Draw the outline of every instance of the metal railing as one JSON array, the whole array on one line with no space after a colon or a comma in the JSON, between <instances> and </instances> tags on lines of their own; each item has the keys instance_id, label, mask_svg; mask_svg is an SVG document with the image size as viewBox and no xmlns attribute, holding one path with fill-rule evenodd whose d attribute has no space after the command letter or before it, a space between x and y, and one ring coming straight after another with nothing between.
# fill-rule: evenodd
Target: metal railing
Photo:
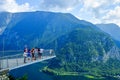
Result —
<instances>
[{"instance_id":1,"label":"metal railing","mask_svg":"<svg viewBox=\"0 0 120 80\"><path fill-rule=\"evenodd\" d=\"M0 57L0 70L5 69L13 68L14 67L22 65L33 62L39 60L45 59L44 60L48 58L49 57L55 56L55 52L52 50L51 52L51 49L47 49L45 50L44 50L41 57L39 59L39 57L37 54L36 60L33 60L32 57L26 57L26 63L24 63L24 60L23 53L13 55Z\"/></svg>"}]
</instances>

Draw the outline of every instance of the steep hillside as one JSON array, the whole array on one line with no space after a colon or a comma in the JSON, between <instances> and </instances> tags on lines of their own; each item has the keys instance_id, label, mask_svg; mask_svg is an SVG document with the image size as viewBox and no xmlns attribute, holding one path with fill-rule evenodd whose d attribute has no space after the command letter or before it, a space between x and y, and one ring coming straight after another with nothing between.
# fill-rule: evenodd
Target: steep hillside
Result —
<instances>
[{"instance_id":1,"label":"steep hillside","mask_svg":"<svg viewBox=\"0 0 120 80\"><path fill-rule=\"evenodd\" d=\"M120 55L120 51L117 47L113 41L110 36L106 35L105 33L99 32L91 28L80 28L73 31L68 34L64 35L60 37L52 44L49 45L52 46L56 45L55 42L57 42L57 49L58 51L57 58L52 61L48 67L48 70L45 70L45 72L49 73L49 71L54 73L57 74L63 75L66 74L71 75L77 72L76 76L77 75L86 75L103 76L111 76L111 74L113 78L113 74L115 77L115 74L119 74L120 68L119 70L120 64L119 65ZM52 68L53 70L53 71L51 70Z\"/></svg>"},{"instance_id":2,"label":"steep hillside","mask_svg":"<svg viewBox=\"0 0 120 80\"><path fill-rule=\"evenodd\" d=\"M11 20L12 14L7 12L1 12L0 15L0 35L2 35L2 34Z\"/></svg>"},{"instance_id":3,"label":"steep hillside","mask_svg":"<svg viewBox=\"0 0 120 80\"><path fill-rule=\"evenodd\" d=\"M46 45L50 43L54 40L60 36L69 32L77 28L82 27L80 28L85 28L91 26L91 27L96 29L97 31L97 28L91 23L81 20L78 19L72 15L68 13L58 13L46 12L39 11L35 12L31 12L15 13L9 13L5 15L9 17L5 17L5 20L9 20L8 23L5 24L5 29L4 33L0 36L0 44L2 44L2 40L4 36L5 45L5 49L14 49L12 50L19 49L17 50L23 49L24 45L26 45L31 48L31 47L35 47L37 46L45 48ZM1 14L0 16L2 16L6 14ZM0 49L2 49L2 46L0 46ZM3 24L4 21L0 23Z\"/></svg>"},{"instance_id":4,"label":"steep hillside","mask_svg":"<svg viewBox=\"0 0 120 80\"><path fill-rule=\"evenodd\" d=\"M106 35L106 34L95 30L89 27L90 28L79 28L75 30L73 30L73 31L58 38L58 39L54 41L52 42L54 43L47 45L52 47L57 46L58 55L65 55L67 58L64 57L64 59L69 60L69 57L70 59L71 57L74 62L73 58L72 57L76 56L77 54L77 58L74 60L79 60L81 61L85 59L86 60L91 62L98 61L106 62L107 60L111 58L120 60L119 57L120 57L119 50L114 42L111 38L110 36ZM77 62L79 61L74 61L76 62ZM66 62L68 62L67 60ZM82 57L79 57L80 56Z\"/></svg>"}]
</instances>

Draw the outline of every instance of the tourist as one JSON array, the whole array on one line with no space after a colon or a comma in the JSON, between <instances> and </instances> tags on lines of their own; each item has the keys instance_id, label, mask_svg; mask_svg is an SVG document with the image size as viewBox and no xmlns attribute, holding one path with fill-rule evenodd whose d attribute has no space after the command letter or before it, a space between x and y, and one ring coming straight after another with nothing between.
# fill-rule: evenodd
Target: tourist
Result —
<instances>
[{"instance_id":1,"label":"tourist","mask_svg":"<svg viewBox=\"0 0 120 80\"><path fill-rule=\"evenodd\" d=\"M31 58L31 54L30 49L28 49L28 52L27 57L29 61Z\"/></svg>"},{"instance_id":2,"label":"tourist","mask_svg":"<svg viewBox=\"0 0 120 80\"><path fill-rule=\"evenodd\" d=\"M49 51L50 55L51 57L54 51L53 50L53 49L50 49L50 53Z\"/></svg>"},{"instance_id":3,"label":"tourist","mask_svg":"<svg viewBox=\"0 0 120 80\"><path fill-rule=\"evenodd\" d=\"M42 53L40 53L40 48L38 48L38 56L41 60Z\"/></svg>"},{"instance_id":4,"label":"tourist","mask_svg":"<svg viewBox=\"0 0 120 80\"><path fill-rule=\"evenodd\" d=\"M40 49L40 53L41 57L41 59L44 51L44 50L45 49Z\"/></svg>"},{"instance_id":5,"label":"tourist","mask_svg":"<svg viewBox=\"0 0 120 80\"><path fill-rule=\"evenodd\" d=\"M33 47L31 50L32 60L35 60L34 49Z\"/></svg>"},{"instance_id":6,"label":"tourist","mask_svg":"<svg viewBox=\"0 0 120 80\"><path fill-rule=\"evenodd\" d=\"M24 55L24 63L26 63L27 53L27 52L28 51L26 47L24 50L23 57Z\"/></svg>"},{"instance_id":7,"label":"tourist","mask_svg":"<svg viewBox=\"0 0 120 80\"><path fill-rule=\"evenodd\" d=\"M37 46L34 50L35 60L37 59L38 55L38 50Z\"/></svg>"}]
</instances>

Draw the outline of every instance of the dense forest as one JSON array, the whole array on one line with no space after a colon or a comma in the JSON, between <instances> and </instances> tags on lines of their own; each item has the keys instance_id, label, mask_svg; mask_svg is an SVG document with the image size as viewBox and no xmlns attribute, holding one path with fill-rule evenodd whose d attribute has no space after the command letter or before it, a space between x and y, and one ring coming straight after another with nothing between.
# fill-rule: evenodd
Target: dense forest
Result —
<instances>
[{"instance_id":1,"label":"dense forest","mask_svg":"<svg viewBox=\"0 0 120 80\"><path fill-rule=\"evenodd\" d=\"M112 41L111 37L104 33L98 32L100 31L95 31L95 30L89 27L90 28L80 28L73 31L68 34L62 36L55 41L53 42L54 43L49 45L52 46L56 45L55 42L57 42L57 58L52 61L49 66L46 67L42 70L45 72L50 74L61 75L76 75L83 76L89 75L89 77L87 76L88 78L91 76L95 78L93 79L99 79L97 78L104 79L105 79L109 77L112 78L117 79L116 76L120 74L120 71L119 66L120 68L119 58L116 58L118 57L113 55L119 55L119 53L114 53L113 54L109 52L109 51L113 50L111 51L115 52L113 48L116 47L117 47L113 40ZM118 51L119 52L119 48Z\"/></svg>"}]
</instances>

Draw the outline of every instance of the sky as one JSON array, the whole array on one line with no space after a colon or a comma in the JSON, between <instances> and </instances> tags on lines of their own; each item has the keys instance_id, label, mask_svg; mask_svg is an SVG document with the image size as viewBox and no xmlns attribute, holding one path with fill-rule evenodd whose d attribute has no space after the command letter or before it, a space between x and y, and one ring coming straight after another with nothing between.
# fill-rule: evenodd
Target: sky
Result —
<instances>
[{"instance_id":1,"label":"sky","mask_svg":"<svg viewBox=\"0 0 120 80\"><path fill-rule=\"evenodd\" d=\"M40 11L50 11L55 12L70 13L72 14L81 20L85 20L91 22L95 24L104 23L114 23L120 26L120 0L0 0L0 12L4 11L13 12L11 13L19 12L23 12Z\"/></svg>"}]
</instances>

